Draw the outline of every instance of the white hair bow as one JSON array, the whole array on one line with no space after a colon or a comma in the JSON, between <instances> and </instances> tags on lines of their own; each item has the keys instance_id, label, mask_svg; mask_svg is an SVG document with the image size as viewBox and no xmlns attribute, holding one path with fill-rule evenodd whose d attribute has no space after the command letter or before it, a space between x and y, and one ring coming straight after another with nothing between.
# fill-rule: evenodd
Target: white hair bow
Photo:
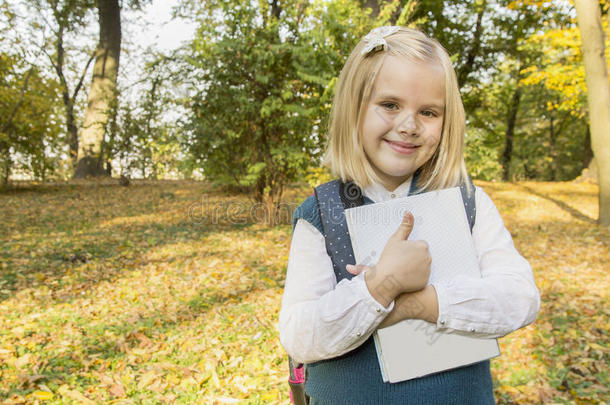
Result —
<instances>
[{"instance_id":1,"label":"white hair bow","mask_svg":"<svg viewBox=\"0 0 610 405\"><path fill-rule=\"evenodd\" d=\"M387 49L388 45L384 38L398 31L401 28L398 26L383 26L374 29L369 32L364 38L366 45L362 51L362 55L366 55L376 50L383 50Z\"/></svg>"}]
</instances>

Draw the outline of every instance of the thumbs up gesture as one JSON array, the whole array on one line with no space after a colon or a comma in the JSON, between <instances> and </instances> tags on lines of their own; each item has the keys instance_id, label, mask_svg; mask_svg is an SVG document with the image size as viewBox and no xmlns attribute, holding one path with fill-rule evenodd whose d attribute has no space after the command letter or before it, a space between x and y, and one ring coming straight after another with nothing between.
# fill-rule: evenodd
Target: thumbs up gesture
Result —
<instances>
[{"instance_id":1,"label":"thumbs up gesture","mask_svg":"<svg viewBox=\"0 0 610 405\"><path fill-rule=\"evenodd\" d=\"M389 239L385 246L378 263L366 273L365 280L371 295L379 302L386 306L397 296L403 293L421 290L426 286L430 275L431 258L429 252L428 244L424 241L409 241L408 238L413 228L414 220L413 215L409 212L405 212L402 222L394 233ZM346 269L353 274L358 274L368 267L362 265L356 266L347 265Z\"/></svg>"}]
</instances>

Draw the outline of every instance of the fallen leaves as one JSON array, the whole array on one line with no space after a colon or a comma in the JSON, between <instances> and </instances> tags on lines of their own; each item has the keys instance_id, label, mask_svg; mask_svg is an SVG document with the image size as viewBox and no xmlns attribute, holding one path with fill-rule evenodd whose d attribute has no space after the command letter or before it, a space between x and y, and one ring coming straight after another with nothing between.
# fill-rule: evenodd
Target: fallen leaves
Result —
<instances>
[{"instance_id":1,"label":"fallen leaves","mask_svg":"<svg viewBox=\"0 0 610 405\"><path fill-rule=\"evenodd\" d=\"M196 182L169 182L141 184L134 182L131 188L87 185L0 195L0 207L12 206L11 211L0 211L0 404L180 403L288 403L287 358L279 342L277 324L290 240L290 225L269 228L253 223L232 223L229 217L217 217L215 223L190 219L189 208L194 204L202 205L201 216L214 212L215 205L246 204L247 198L224 195ZM497 403L596 403L607 397L608 344L608 233L587 220L596 217L596 187L585 183L504 183L480 183L496 203L518 248L531 264L544 301L537 322L500 340L503 355L491 362ZM288 201L297 202L312 194L309 189L288 189ZM207 198L205 206L200 204L202 188ZM94 218L86 213L94 208L99 213ZM160 198L161 193L172 193L173 198Z\"/></svg>"}]
</instances>

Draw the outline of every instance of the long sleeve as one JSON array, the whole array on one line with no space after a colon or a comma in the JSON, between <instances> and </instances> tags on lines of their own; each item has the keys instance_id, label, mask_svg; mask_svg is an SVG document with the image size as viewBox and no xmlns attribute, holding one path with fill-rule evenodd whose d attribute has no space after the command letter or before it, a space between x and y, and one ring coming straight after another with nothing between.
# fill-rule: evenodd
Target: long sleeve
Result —
<instances>
[{"instance_id":1,"label":"long sleeve","mask_svg":"<svg viewBox=\"0 0 610 405\"><path fill-rule=\"evenodd\" d=\"M534 281L530 265L518 252L514 246L511 235L505 227L501 217L490 197L481 188L477 187L476 196L477 215L473 232L473 240L478 256L481 273L481 278L458 276L448 282L434 284L438 296L439 312L437 328L442 329L467 332L474 336L485 337L500 337L534 322L540 307L540 295Z\"/></svg>"},{"instance_id":2,"label":"long sleeve","mask_svg":"<svg viewBox=\"0 0 610 405\"><path fill-rule=\"evenodd\" d=\"M299 219L293 233L288 263L287 273L279 319L280 342L293 359L300 362L307 363L339 356L359 346L372 334L379 324L392 309L393 302L385 309L370 295L362 274L349 280L345 279L337 285L331 260L326 251L324 238L316 228L305 220Z\"/></svg>"}]
</instances>

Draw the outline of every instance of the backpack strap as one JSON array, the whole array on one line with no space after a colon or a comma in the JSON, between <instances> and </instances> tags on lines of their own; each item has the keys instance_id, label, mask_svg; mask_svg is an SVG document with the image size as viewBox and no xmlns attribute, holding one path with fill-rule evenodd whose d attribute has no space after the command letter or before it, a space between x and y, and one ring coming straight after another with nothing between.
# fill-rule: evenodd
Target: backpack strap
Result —
<instances>
[{"instance_id":1,"label":"backpack strap","mask_svg":"<svg viewBox=\"0 0 610 405\"><path fill-rule=\"evenodd\" d=\"M462 197L467 218L471 234L472 234L475 223L476 216L475 187L470 177L468 175L465 182L460 185L460 190Z\"/></svg>"},{"instance_id":2,"label":"backpack strap","mask_svg":"<svg viewBox=\"0 0 610 405\"><path fill-rule=\"evenodd\" d=\"M289 375L290 397L291 403L298 405L306 405L309 403L309 399L305 391L306 371L306 365L301 363L296 363L293 359L289 357L289 369L290 375Z\"/></svg>"},{"instance_id":3,"label":"backpack strap","mask_svg":"<svg viewBox=\"0 0 610 405\"><path fill-rule=\"evenodd\" d=\"M362 192L358 186L351 182L343 183L341 180L337 179L315 187L315 193L318 204L323 231L323 235L325 239L327 253L331 258L337 282L343 279L350 279L355 277L344 268L348 264L355 265L355 258L344 213L345 209L359 206L364 204L364 198Z\"/></svg>"}]
</instances>

